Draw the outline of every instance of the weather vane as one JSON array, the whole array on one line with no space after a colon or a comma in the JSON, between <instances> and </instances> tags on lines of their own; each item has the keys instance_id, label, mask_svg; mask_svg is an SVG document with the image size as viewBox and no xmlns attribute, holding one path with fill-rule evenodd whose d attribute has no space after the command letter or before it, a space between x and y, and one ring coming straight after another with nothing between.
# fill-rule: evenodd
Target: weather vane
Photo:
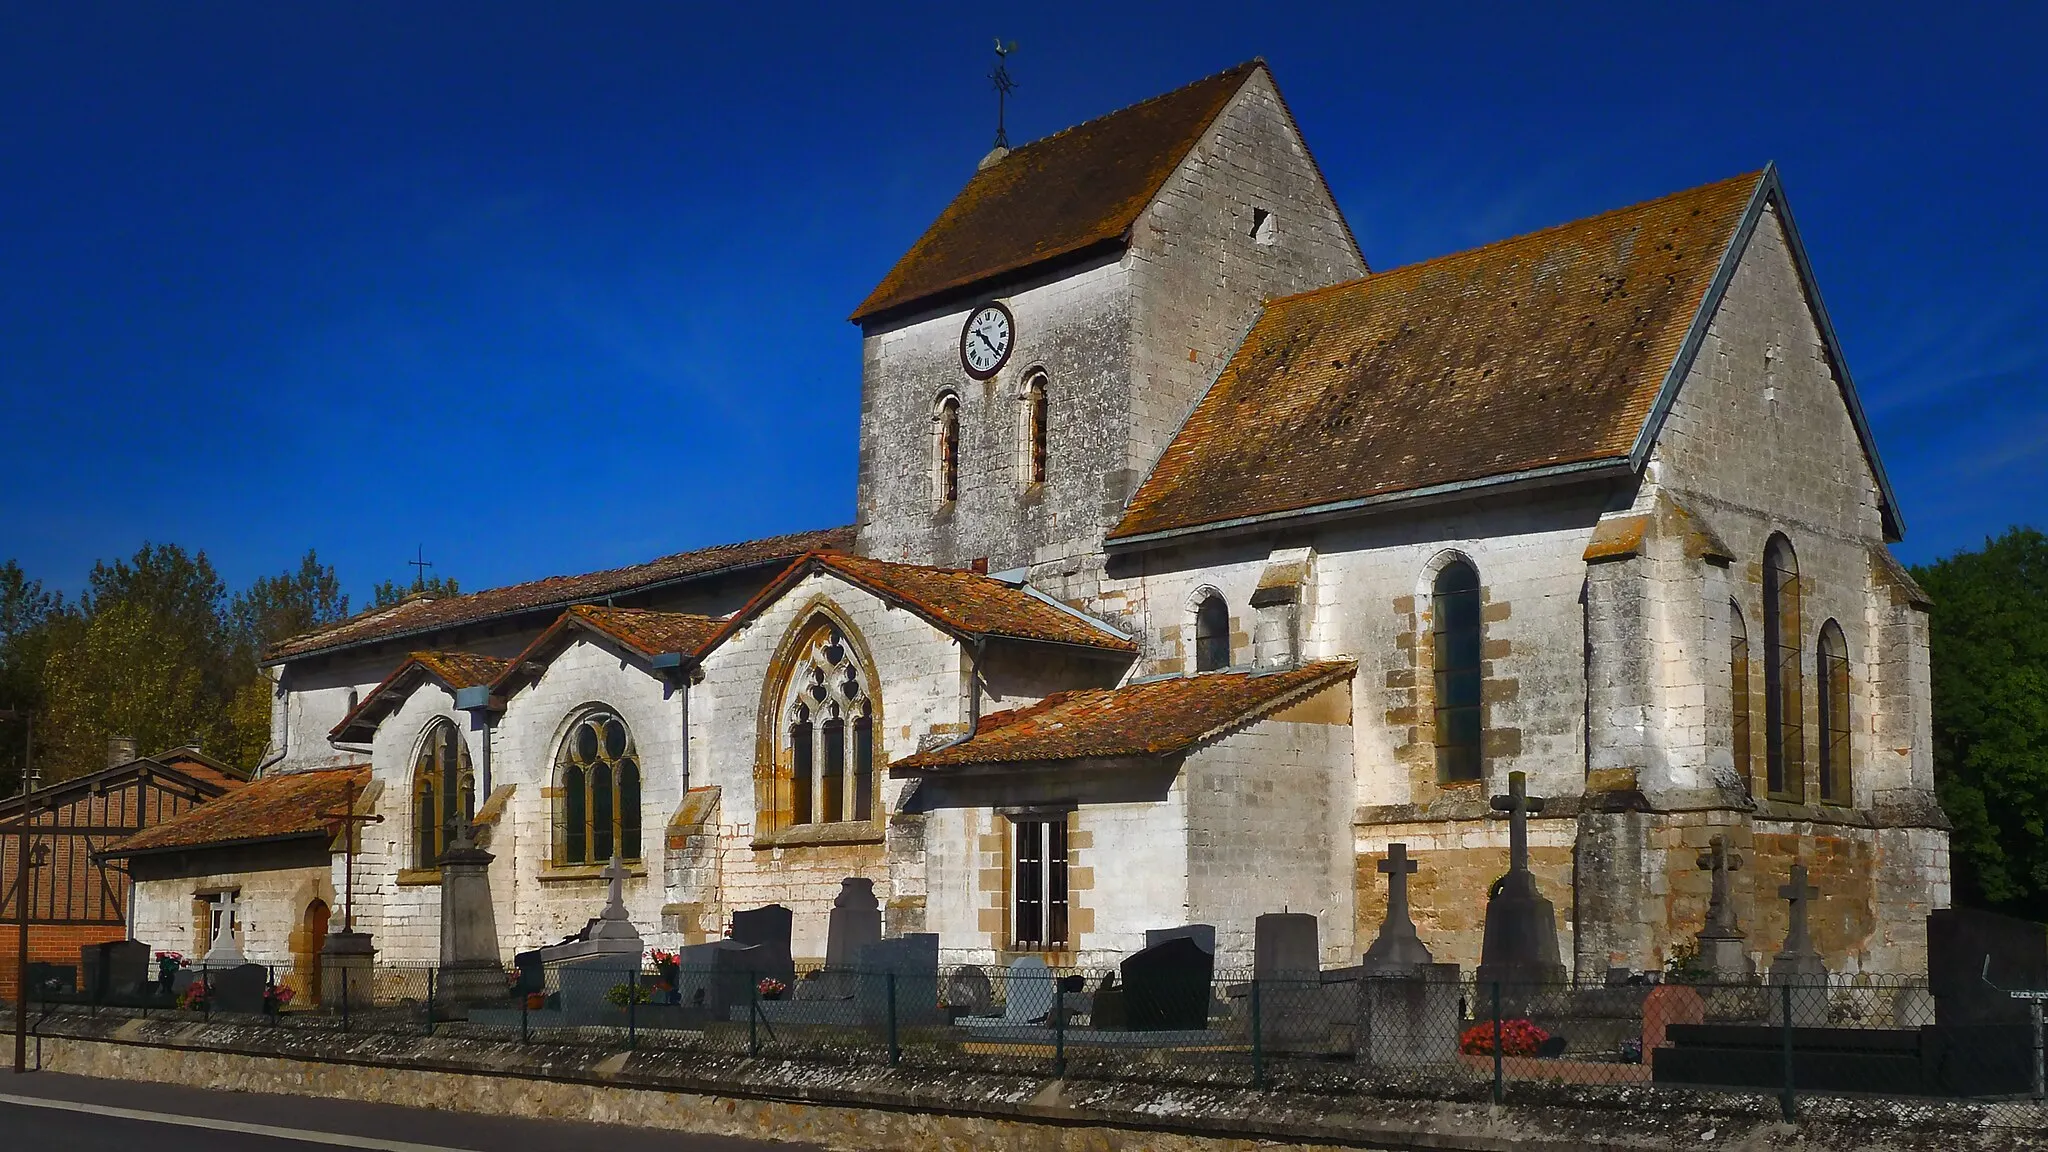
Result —
<instances>
[{"instance_id":1,"label":"weather vane","mask_svg":"<svg viewBox=\"0 0 2048 1152\"><path fill-rule=\"evenodd\" d=\"M406 563L416 568L415 584L413 588L414 592L423 591L427 588L424 574L426 569L434 566L432 562L425 561L423 555L423 545L416 550L416 559Z\"/></svg>"},{"instance_id":2,"label":"weather vane","mask_svg":"<svg viewBox=\"0 0 2048 1152\"><path fill-rule=\"evenodd\" d=\"M996 64L989 77L998 95L998 120L994 143L996 148L1008 148L1008 143L1004 120L1006 97L1017 85L1006 70L1006 57L1017 49L1015 40L1006 44L999 36L995 41Z\"/></svg>"}]
</instances>

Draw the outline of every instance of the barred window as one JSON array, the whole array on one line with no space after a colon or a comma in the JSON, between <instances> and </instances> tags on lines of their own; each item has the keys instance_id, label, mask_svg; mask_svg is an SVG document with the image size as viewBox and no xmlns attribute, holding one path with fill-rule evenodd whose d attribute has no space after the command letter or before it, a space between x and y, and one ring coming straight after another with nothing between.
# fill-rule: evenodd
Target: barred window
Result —
<instances>
[{"instance_id":1,"label":"barred window","mask_svg":"<svg viewBox=\"0 0 2048 1152\"><path fill-rule=\"evenodd\" d=\"M1013 933L1015 948L1022 950L1043 950L1063 948L1068 944L1068 853L1065 814L1057 814L1044 817L1020 818L1013 821L1014 870Z\"/></svg>"},{"instance_id":2,"label":"barred window","mask_svg":"<svg viewBox=\"0 0 2048 1152\"><path fill-rule=\"evenodd\" d=\"M1435 706L1435 745L1439 779L1444 782L1470 781L1482 779L1482 630L1479 577L1472 564L1459 559L1445 566L1435 577L1432 600Z\"/></svg>"},{"instance_id":3,"label":"barred window","mask_svg":"<svg viewBox=\"0 0 2048 1152\"><path fill-rule=\"evenodd\" d=\"M627 861L641 858L641 773L639 759L630 730L622 719L607 709L595 709L577 718L557 755L557 815L556 864L571 865L602 863L615 856Z\"/></svg>"},{"instance_id":4,"label":"barred window","mask_svg":"<svg viewBox=\"0 0 2048 1152\"><path fill-rule=\"evenodd\" d=\"M1824 802L1846 805L1852 802L1851 759L1851 693L1850 670L1845 638L1837 622L1831 619L1822 626L1818 639L1816 661L1820 729L1824 747L1820 777L1820 799Z\"/></svg>"},{"instance_id":5,"label":"barred window","mask_svg":"<svg viewBox=\"0 0 2048 1152\"><path fill-rule=\"evenodd\" d=\"M1766 545L1764 570L1767 790L1771 795L1798 801L1804 801L1804 742L1803 735L1800 600L1796 557L1789 541L1781 534L1774 534Z\"/></svg>"}]
</instances>

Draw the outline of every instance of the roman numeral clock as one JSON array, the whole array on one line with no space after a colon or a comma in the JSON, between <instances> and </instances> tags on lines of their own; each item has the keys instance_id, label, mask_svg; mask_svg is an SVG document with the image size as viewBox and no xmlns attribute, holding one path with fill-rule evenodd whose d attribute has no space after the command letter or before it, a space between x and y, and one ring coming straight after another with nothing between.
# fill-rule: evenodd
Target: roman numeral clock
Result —
<instances>
[{"instance_id":1,"label":"roman numeral clock","mask_svg":"<svg viewBox=\"0 0 2048 1152\"><path fill-rule=\"evenodd\" d=\"M1012 316L1004 305L992 301L975 308L969 315L962 331L960 346L961 361L966 372L976 380L986 380L1000 370L1010 357L1014 342L1014 325Z\"/></svg>"}]
</instances>

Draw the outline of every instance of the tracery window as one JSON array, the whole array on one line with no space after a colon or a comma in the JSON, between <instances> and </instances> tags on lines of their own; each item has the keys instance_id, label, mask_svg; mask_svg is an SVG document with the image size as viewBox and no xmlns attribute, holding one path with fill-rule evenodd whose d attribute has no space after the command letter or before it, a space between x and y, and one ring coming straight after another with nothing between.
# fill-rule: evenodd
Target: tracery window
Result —
<instances>
[{"instance_id":1,"label":"tracery window","mask_svg":"<svg viewBox=\"0 0 2048 1152\"><path fill-rule=\"evenodd\" d=\"M615 855L625 861L641 858L641 766L630 729L620 717L606 708L595 708L577 717L558 751L556 766L556 811L555 862L565 866L605 863Z\"/></svg>"},{"instance_id":2,"label":"tracery window","mask_svg":"<svg viewBox=\"0 0 2048 1152\"><path fill-rule=\"evenodd\" d=\"M433 722L421 741L413 773L413 867L421 869L437 868L441 855L458 836L461 827L474 819L476 783L464 741L454 724L444 719Z\"/></svg>"},{"instance_id":3,"label":"tracery window","mask_svg":"<svg viewBox=\"0 0 2048 1152\"><path fill-rule=\"evenodd\" d=\"M1788 540L1781 534L1774 534L1765 546L1764 590L1767 792L1797 801L1804 801L1804 744L1803 735L1800 602L1796 556Z\"/></svg>"},{"instance_id":4,"label":"tracery window","mask_svg":"<svg viewBox=\"0 0 2048 1152\"><path fill-rule=\"evenodd\" d=\"M1482 773L1482 628L1479 578L1475 568L1464 560L1453 560L1435 575L1431 605L1434 656L1435 746L1439 779L1445 782L1481 780Z\"/></svg>"},{"instance_id":5,"label":"tracery window","mask_svg":"<svg viewBox=\"0 0 2048 1152\"><path fill-rule=\"evenodd\" d=\"M1850 670L1845 638L1838 624L1830 618L1821 628L1817 642L1816 668L1819 699L1818 719L1821 738L1824 742L1820 768L1820 799L1824 802L1847 805L1852 801L1850 756L1851 752L1851 695Z\"/></svg>"},{"instance_id":6,"label":"tracery window","mask_svg":"<svg viewBox=\"0 0 2048 1152\"><path fill-rule=\"evenodd\" d=\"M1750 662L1748 637L1745 623L1738 605L1732 599L1729 606L1730 645L1731 735L1731 747L1734 770L1749 788L1751 762Z\"/></svg>"},{"instance_id":7,"label":"tracery window","mask_svg":"<svg viewBox=\"0 0 2048 1152\"><path fill-rule=\"evenodd\" d=\"M949 393L939 399L935 414L935 486L937 498L942 503L954 502L958 496L960 422L958 397Z\"/></svg>"},{"instance_id":8,"label":"tracery window","mask_svg":"<svg viewBox=\"0 0 2048 1152\"><path fill-rule=\"evenodd\" d=\"M779 714L782 731L777 752L768 823L780 827L874 820L876 801L875 725L878 708L871 676L836 623L822 615L807 627L794 649L789 672L781 690Z\"/></svg>"},{"instance_id":9,"label":"tracery window","mask_svg":"<svg viewBox=\"0 0 2048 1152\"><path fill-rule=\"evenodd\" d=\"M1226 669L1230 664L1231 649L1230 644L1228 607L1222 595L1210 591L1200 602L1196 610L1195 631L1196 672Z\"/></svg>"},{"instance_id":10,"label":"tracery window","mask_svg":"<svg viewBox=\"0 0 2048 1152\"><path fill-rule=\"evenodd\" d=\"M1046 378L1044 372L1034 372L1027 382L1023 398L1024 448L1023 470L1028 484L1043 484L1047 478L1048 403L1046 389Z\"/></svg>"}]
</instances>

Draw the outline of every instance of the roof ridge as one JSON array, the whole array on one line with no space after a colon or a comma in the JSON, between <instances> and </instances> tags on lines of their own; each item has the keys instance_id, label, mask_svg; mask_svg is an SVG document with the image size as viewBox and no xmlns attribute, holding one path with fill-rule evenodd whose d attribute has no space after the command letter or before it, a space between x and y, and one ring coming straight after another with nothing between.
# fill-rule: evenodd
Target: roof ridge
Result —
<instances>
[{"instance_id":1,"label":"roof ridge","mask_svg":"<svg viewBox=\"0 0 2048 1152\"><path fill-rule=\"evenodd\" d=\"M1755 184L1768 173L1766 168L1716 180L1487 242L1333 284L1266 300L1266 308L1318 298L1406 273L1411 274L1461 258L1496 252L1511 246L1532 242L1565 230L1644 210L1740 182Z\"/></svg>"},{"instance_id":2,"label":"roof ridge","mask_svg":"<svg viewBox=\"0 0 2048 1152\"><path fill-rule=\"evenodd\" d=\"M1254 69L1268 66L1262 56L1255 57L1168 90L1073 124L1013 148L1003 157L1004 161L1037 146L1054 141L1063 136L1092 126L1109 119L1183 94L1189 90L1221 79L1233 73L1242 72L1248 77Z\"/></svg>"}]
</instances>

